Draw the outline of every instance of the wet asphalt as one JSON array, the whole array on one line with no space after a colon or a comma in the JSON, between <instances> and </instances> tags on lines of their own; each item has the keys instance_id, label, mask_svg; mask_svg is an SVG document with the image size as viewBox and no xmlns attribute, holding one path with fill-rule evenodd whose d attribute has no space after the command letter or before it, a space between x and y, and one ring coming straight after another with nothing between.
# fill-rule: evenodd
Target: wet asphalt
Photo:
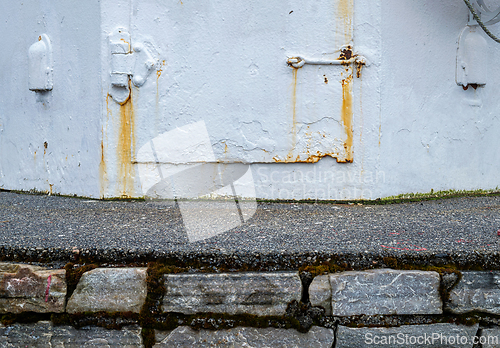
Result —
<instances>
[{"instance_id":1,"label":"wet asphalt","mask_svg":"<svg viewBox=\"0 0 500 348\"><path fill-rule=\"evenodd\" d=\"M190 242L179 205L170 201L104 201L54 196L32 195L0 191L0 256L8 260L11 252L18 250L29 250L49 258L62 251L68 255L89 250L105 255L113 251L123 255L142 255L189 254L193 255L212 254L236 255L243 254L261 254L276 258L282 255L328 255L343 254L390 255L419 258L426 257L461 257L478 256L498 262L500 247L500 196L454 198L406 203L376 205L305 203L277 203L259 202L254 215L241 225L206 239ZM198 223L203 226L204 217L201 211ZM221 220L226 214L231 220L229 209L227 213L221 212Z\"/></svg>"}]
</instances>

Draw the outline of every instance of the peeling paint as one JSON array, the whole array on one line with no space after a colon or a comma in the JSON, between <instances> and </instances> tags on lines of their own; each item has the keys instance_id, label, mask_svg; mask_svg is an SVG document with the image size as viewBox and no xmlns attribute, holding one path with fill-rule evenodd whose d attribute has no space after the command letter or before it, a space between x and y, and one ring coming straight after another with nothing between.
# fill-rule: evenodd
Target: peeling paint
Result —
<instances>
[{"instance_id":1,"label":"peeling paint","mask_svg":"<svg viewBox=\"0 0 500 348\"><path fill-rule=\"evenodd\" d=\"M297 154L297 104L297 79L298 69L293 69L292 96L292 128L291 126L292 145L287 155L283 158L276 156L273 157L273 161L279 163L316 163L321 159L328 156L336 159L338 163L353 163L353 67L350 63L344 66L345 72L341 75L346 76L340 81L342 89L342 97L340 113L340 121L343 127L345 136L345 140L343 143L344 152L333 146L330 151L322 151L314 150L313 132L305 132L305 137L308 137L306 148ZM340 59L350 59L352 53L349 48L343 50ZM327 134L318 132L320 137L327 138ZM325 75L322 75L325 83L329 82ZM310 129L310 124L306 127Z\"/></svg>"},{"instance_id":2,"label":"peeling paint","mask_svg":"<svg viewBox=\"0 0 500 348\"><path fill-rule=\"evenodd\" d=\"M352 47L353 46L349 45L345 47L341 50L338 60L349 60L353 57L355 57L354 53L353 55Z\"/></svg>"},{"instance_id":3,"label":"peeling paint","mask_svg":"<svg viewBox=\"0 0 500 348\"><path fill-rule=\"evenodd\" d=\"M159 66L159 67L156 73L157 75L157 81L160 78L163 70L162 67L166 65L166 61L164 59Z\"/></svg>"},{"instance_id":4,"label":"peeling paint","mask_svg":"<svg viewBox=\"0 0 500 348\"><path fill-rule=\"evenodd\" d=\"M317 65L326 64L321 59L309 58L289 58L287 62L293 69L292 95L291 102L292 108L291 145L286 156L278 155L273 157L273 162L286 163L315 163L324 157L336 158L338 163L353 163L353 80L354 68L357 77L361 77L361 72L365 60L355 61L356 55L353 51L352 41L353 37L353 28L354 0L337 0L335 18L336 25L335 38L341 49L337 60L347 73L343 73L340 82L342 88L331 97L337 99L341 93L340 111L332 111L333 115L325 115L324 118L338 121L340 129L330 128L324 129L327 133L306 132L304 137L302 126L309 126L313 123L310 115L302 120L302 88L299 100L301 105L297 106L297 83L308 83L306 78L302 78L298 81L298 70L305 64ZM325 85L332 81L324 74L320 74ZM333 137L338 131L342 132L339 139ZM318 139L322 138L329 139L323 142Z\"/></svg>"},{"instance_id":5,"label":"peeling paint","mask_svg":"<svg viewBox=\"0 0 500 348\"><path fill-rule=\"evenodd\" d=\"M133 197L134 191L134 177L135 179L134 167L132 163L132 155L136 146L135 141L135 119L133 103L132 88L131 89L130 97L124 103L120 104L120 110L119 129L117 149L118 169L118 188L119 196L124 197Z\"/></svg>"}]
</instances>

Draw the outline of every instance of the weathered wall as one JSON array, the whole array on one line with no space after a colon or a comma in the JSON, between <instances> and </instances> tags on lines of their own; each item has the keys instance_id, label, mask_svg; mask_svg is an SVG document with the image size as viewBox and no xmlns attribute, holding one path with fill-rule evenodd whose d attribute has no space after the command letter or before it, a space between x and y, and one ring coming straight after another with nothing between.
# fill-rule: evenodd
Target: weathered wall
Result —
<instances>
[{"instance_id":1,"label":"weathered wall","mask_svg":"<svg viewBox=\"0 0 500 348\"><path fill-rule=\"evenodd\" d=\"M301 199L370 199L403 193L450 189L493 189L499 184L495 174L500 168L496 145L500 68L490 63L486 87L464 90L455 83L457 39L467 22L467 9L462 2L336 0L271 2L215 1L205 4L189 1L107 1L67 4L32 0L28 5L9 5L0 24L10 50L0 56L0 96L0 187L7 189L37 190L94 197L144 196L152 184L201 162L249 163L254 188L245 191L260 198ZM146 44L156 62L153 72L140 88L131 83L131 98L120 106L110 94L111 55L108 37L118 26L129 30L132 50L136 43ZM54 49L54 90L38 100L27 87L27 50L41 32L50 35ZM341 45L353 45L353 53L367 58L358 78L355 65L305 65L298 69L286 65L288 57L338 58ZM484 52L493 63L500 55L500 46L487 38L490 52ZM183 126L192 130L182 139ZM500 33L499 24L490 28Z\"/></svg>"},{"instance_id":2,"label":"weathered wall","mask_svg":"<svg viewBox=\"0 0 500 348\"><path fill-rule=\"evenodd\" d=\"M381 119L381 152L380 165L386 173L386 183L381 187L380 194L384 196L404 192L427 192L433 189L490 189L499 186L498 173L500 161L498 142L500 106L497 96L500 90L500 69L493 63L500 58L500 45L487 38L490 52L483 52L491 63L487 66L488 80L484 88L464 90L455 84L455 73L457 49L456 41L465 23L467 10L462 1L440 2L394 1L383 1L382 40ZM500 34L500 25L496 24L490 28L495 34Z\"/></svg>"},{"instance_id":3,"label":"weathered wall","mask_svg":"<svg viewBox=\"0 0 500 348\"><path fill-rule=\"evenodd\" d=\"M0 24L4 44L0 59L0 185L4 189L35 190L66 194L98 197L99 193L98 178L101 108L101 93L99 49L97 45L100 39L100 7L98 1L47 1L30 0L21 2L3 2ZM53 91L42 94L28 90L28 49L42 33L47 33L52 41L54 65L53 77L55 86Z\"/></svg>"}]
</instances>

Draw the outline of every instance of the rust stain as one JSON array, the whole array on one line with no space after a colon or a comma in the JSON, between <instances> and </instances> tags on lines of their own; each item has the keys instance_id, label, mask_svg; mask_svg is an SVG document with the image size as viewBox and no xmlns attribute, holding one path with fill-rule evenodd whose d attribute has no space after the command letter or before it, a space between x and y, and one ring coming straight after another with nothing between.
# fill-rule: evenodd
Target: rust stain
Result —
<instances>
[{"instance_id":1,"label":"rust stain","mask_svg":"<svg viewBox=\"0 0 500 348\"><path fill-rule=\"evenodd\" d=\"M99 166L99 172L100 194L101 198L104 198L108 184L108 178L106 160L104 140L105 140L104 125L101 128L101 148L100 146L101 156ZM107 111L106 115L107 117L106 122L106 126L109 119L110 115L112 115L112 111L109 107L109 99L111 95L107 94L106 99L106 107Z\"/></svg>"},{"instance_id":2,"label":"rust stain","mask_svg":"<svg viewBox=\"0 0 500 348\"><path fill-rule=\"evenodd\" d=\"M43 145L44 147L44 155L46 155L46 151L48 147L48 143L46 142L45 141Z\"/></svg>"},{"instance_id":3,"label":"rust stain","mask_svg":"<svg viewBox=\"0 0 500 348\"><path fill-rule=\"evenodd\" d=\"M346 157L345 162L353 162L352 144L353 146L353 127L352 123L353 119L353 107L352 86L353 78L351 73L346 78L341 81L342 85L342 95L341 118L344 126L345 132L347 137L344 143L344 148L346 152ZM340 161L337 159L338 163Z\"/></svg>"},{"instance_id":4,"label":"rust stain","mask_svg":"<svg viewBox=\"0 0 500 348\"><path fill-rule=\"evenodd\" d=\"M469 84L465 86L462 86L463 90L468 90L469 86L473 88L475 90L480 86L477 84Z\"/></svg>"},{"instance_id":5,"label":"rust stain","mask_svg":"<svg viewBox=\"0 0 500 348\"><path fill-rule=\"evenodd\" d=\"M38 41L41 41L42 39L42 37L40 35L38 38Z\"/></svg>"},{"instance_id":6,"label":"rust stain","mask_svg":"<svg viewBox=\"0 0 500 348\"><path fill-rule=\"evenodd\" d=\"M122 37L120 40L128 45L128 52L132 52L131 51L130 43L124 39Z\"/></svg>"},{"instance_id":7,"label":"rust stain","mask_svg":"<svg viewBox=\"0 0 500 348\"><path fill-rule=\"evenodd\" d=\"M49 184L49 195L53 195L53 187L54 185L53 184Z\"/></svg>"},{"instance_id":8,"label":"rust stain","mask_svg":"<svg viewBox=\"0 0 500 348\"><path fill-rule=\"evenodd\" d=\"M325 74L324 76L323 74L324 79L324 83L327 84L328 84L328 79Z\"/></svg>"},{"instance_id":9,"label":"rust stain","mask_svg":"<svg viewBox=\"0 0 500 348\"><path fill-rule=\"evenodd\" d=\"M110 96L111 95L107 94L106 100L107 116L108 120L109 118L109 117L112 113L109 107L109 100Z\"/></svg>"},{"instance_id":10,"label":"rust stain","mask_svg":"<svg viewBox=\"0 0 500 348\"><path fill-rule=\"evenodd\" d=\"M356 65L356 76L357 78L361 78L361 75L362 67L366 64L360 61L356 61L355 63Z\"/></svg>"},{"instance_id":11,"label":"rust stain","mask_svg":"<svg viewBox=\"0 0 500 348\"><path fill-rule=\"evenodd\" d=\"M134 177L135 179L134 167L132 163L132 155L135 150L135 119L132 94L132 86L130 86L131 93L129 98L124 103L120 104L120 113L118 141L117 148L118 170L119 192L121 197L132 197L134 190Z\"/></svg>"},{"instance_id":12,"label":"rust stain","mask_svg":"<svg viewBox=\"0 0 500 348\"><path fill-rule=\"evenodd\" d=\"M166 61L164 59L161 64L160 65L160 66L157 71L157 79L159 79L162 73L162 67L166 65Z\"/></svg>"},{"instance_id":13,"label":"rust stain","mask_svg":"<svg viewBox=\"0 0 500 348\"><path fill-rule=\"evenodd\" d=\"M273 157L274 162L279 163L315 163L319 161L321 159L325 157L331 157L335 158L339 156L338 155L333 153L322 153L318 151L314 154L310 154L308 150L306 158L300 158L300 155L297 155L295 159L292 158L287 156L285 159L281 159L277 156Z\"/></svg>"},{"instance_id":14,"label":"rust stain","mask_svg":"<svg viewBox=\"0 0 500 348\"><path fill-rule=\"evenodd\" d=\"M359 141L360 147L364 148L363 139L364 122L363 105L363 85L362 80L360 80L359 85L359 131L360 129ZM364 179L364 156L361 156L361 164L360 177ZM364 180L361 180L361 187L363 187Z\"/></svg>"},{"instance_id":15,"label":"rust stain","mask_svg":"<svg viewBox=\"0 0 500 348\"><path fill-rule=\"evenodd\" d=\"M167 65L165 60L163 60L159 66L159 67L156 73L157 74L156 87L156 91L155 118L155 122L154 135L155 137L159 134L158 133L160 122L160 108L159 101L160 97L159 90L159 79L161 76L163 70L163 66Z\"/></svg>"},{"instance_id":16,"label":"rust stain","mask_svg":"<svg viewBox=\"0 0 500 348\"><path fill-rule=\"evenodd\" d=\"M346 44L352 41L352 21L354 10L354 0L337 0L337 27L336 34L341 36L339 39L341 45Z\"/></svg>"},{"instance_id":17,"label":"rust stain","mask_svg":"<svg viewBox=\"0 0 500 348\"><path fill-rule=\"evenodd\" d=\"M286 161L288 161L292 159L293 155L293 151L295 150L297 141L297 120L296 109L297 99L296 101L297 93L297 85L298 69L293 69L293 74L292 97L292 125L291 132L292 138L290 151L286 157Z\"/></svg>"},{"instance_id":18,"label":"rust stain","mask_svg":"<svg viewBox=\"0 0 500 348\"><path fill-rule=\"evenodd\" d=\"M341 60L347 60L351 59L354 55L352 50L352 46L348 45L348 46L342 49L340 55L338 59Z\"/></svg>"},{"instance_id":19,"label":"rust stain","mask_svg":"<svg viewBox=\"0 0 500 348\"><path fill-rule=\"evenodd\" d=\"M310 152L310 148L312 140L312 134L307 132L306 134L309 138L306 153L302 154L308 156L305 158L300 154L294 157L293 154L295 147L296 138L294 138L294 146L288 155L283 160L276 156L272 159L278 163L316 163L321 159L328 156L336 159L340 163L344 162L351 163L353 162L353 153L352 149L353 145L353 81L352 68L348 66L346 67L347 77L341 81L342 87L341 119L343 124L346 135L346 139L344 143L345 159L341 157L338 153L321 153L319 150L312 154ZM296 137L296 126L295 113L296 91L296 85L294 85L293 102L294 126L292 127L294 131L294 137ZM294 70L294 75L298 71ZM296 74L294 76L296 84Z\"/></svg>"},{"instance_id":20,"label":"rust stain","mask_svg":"<svg viewBox=\"0 0 500 348\"><path fill-rule=\"evenodd\" d=\"M379 120L380 124L379 122L379 139L378 144L380 148L381 145L381 120Z\"/></svg>"},{"instance_id":21,"label":"rust stain","mask_svg":"<svg viewBox=\"0 0 500 348\"><path fill-rule=\"evenodd\" d=\"M99 166L100 189L100 195L102 199L104 196L108 181L107 174L106 162L105 160L104 141L103 139L104 133L102 128L101 149L101 158Z\"/></svg>"},{"instance_id":22,"label":"rust stain","mask_svg":"<svg viewBox=\"0 0 500 348\"><path fill-rule=\"evenodd\" d=\"M362 79L359 83L359 108L360 130L360 143L362 143L363 131L364 127L363 108L362 98L363 92L363 88Z\"/></svg>"}]
</instances>

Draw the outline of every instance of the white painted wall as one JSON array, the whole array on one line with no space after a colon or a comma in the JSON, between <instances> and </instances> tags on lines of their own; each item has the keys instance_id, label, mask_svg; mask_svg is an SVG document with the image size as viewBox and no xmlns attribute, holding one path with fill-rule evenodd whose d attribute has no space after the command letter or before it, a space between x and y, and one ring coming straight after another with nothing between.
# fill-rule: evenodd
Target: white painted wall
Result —
<instances>
[{"instance_id":1,"label":"white painted wall","mask_svg":"<svg viewBox=\"0 0 500 348\"><path fill-rule=\"evenodd\" d=\"M5 189L36 190L91 197L144 196L152 184L200 163L216 162L249 164L257 198L282 199L333 199L376 198L403 193L450 189L491 189L498 186L499 157L498 152L500 66L493 64L500 59L500 46L488 38L488 81L484 88L464 90L455 83L457 39L467 22L467 9L462 1L364 0L321 0L308 2L289 0L284 2L215 0L201 3L190 0L150 0L52 1L30 0L22 4L5 3L0 22L7 48L0 55L0 187ZM144 42L158 63L142 87L132 86L131 101L121 106L109 96L111 63L108 35L121 26L131 33L131 46ZM305 66L297 71L286 64L288 56L338 57L341 45L353 44L354 52L368 59L359 79L355 75L347 92L352 96L352 149L346 150L343 145L351 136L346 127L342 80L347 81L353 70L342 66ZM42 32L50 36L54 51L54 89L42 98L28 90L27 51ZM500 35L500 25L493 25L490 29ZM183 129L191 129L185 138L179 137ZM318 163L274 163L308 161ZM204 130L195 127L203 120ZM206 134L212 147L207 149ZM249 186L247 195L255 195Z\"/></svg>"},{"instance_id":2,"label":"white painted wall","mask_svg":"<svg viewBox=\"0 0 500 348\"><path fill-rule=\"evenodd\" d=\"M0 57L0 187L6 189L50 191L64 194L99 197L99 178L98 171L100 143L100 126L103 105L101 97L101 71L99 46L100 38L100 6L98 1L82 1L46 0L9 1L3 0L1 4L0 29L3 39L3 46ZM54 89L41 97L28 89L28 48L44 33L49 34L53 48L54 70Z\"/></svg>"}]
</instances>

